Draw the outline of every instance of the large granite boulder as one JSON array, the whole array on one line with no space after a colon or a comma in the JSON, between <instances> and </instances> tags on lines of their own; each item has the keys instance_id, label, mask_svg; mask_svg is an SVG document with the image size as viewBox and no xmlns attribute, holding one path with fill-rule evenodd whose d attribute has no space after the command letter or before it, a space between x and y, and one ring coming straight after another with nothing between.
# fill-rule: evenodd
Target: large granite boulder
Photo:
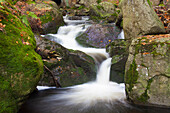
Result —
<instances>
[{"instance_id":1,"label":"large granite boulder","mask_svg":"<svg viewBox=\"0 0 170 113\"><path fill-rule=\"evenodd\" d=\"M164 27L162 23L152 8L150 2L149 4L148 0L122 0L120 4L121 10L122 10L123 18L123 26L125 37L126 39L130 39L131 40L138 37L138 36L148 34L156 34L165 33L165 31Z\"/></svg>"},{"instance_id":2,"label":"large granite boulder","mask_svg":"<svg viewBox=\"0 0 170 113\"><path fill-rule=\"evenodd\" d=\"M20 19L20 15L15 8L13 8L10 4L6 5L7 3L1 3L0 6L0 60L0 113L16 113L19 108L23 103L30 93L34 91L41 76L43 72L43 64L40 55L37 54L34 50L36 47L36 43L33 32L31 30L30 26L26 26L22 23ZM15 14L11 12L16 12Z\"/></svg>"},{"instance_id":3,"label":"large granite boulder","mask_svg":"<svg viewBox=\"0 0 170 113\"><path fill-rule=\"evenodd\" d=\"M37 46L38 44L37 52L42 56L44 63L49 70L46 70L39 83L39 85L52 86L56 85L55 84L53 79L54 79L63 87L75 85L84 83L95 79L96 77L96 67L93 58L84 53L80 51L78 51L70 50L57 43L50 41L53 37L54 36L46 35L46 39L44 38L37 37ZM48 71L50 70L52 72L55 78L52 77L50 72Z\"/></svg>"},{"instance_id":4,"label":"large granite boulder","mask_svg":"<svg viewBox=\"0 0 170 113\"><path fill-rule=\"evenodd\" d=\"M80 35L75 39L83 46L88 47L90 47L103 48L111 42L112 40L117 39L119 34L121 30L113 24L95 24L91 26L82 34Z\"/></svg>"},{"instance_id":5,"label":"large granite boulder","mask_svg":"<svg viewBox=\"0 0 170 113\"><path fill-rule=\"evenodd\" d=\"M136 104L149 105L155 105L160 107L163 106L170 107L170 84L169 86L170 80L170 35L168 34L166 35L152 35L140 37L138 39L134 39L129 49L129 56L126 64L125 77L126 92L128 100Z\"/></svg>"},{"instance_id":6,"label":"large granite boulder","mask_svg":"<svg viewBox=\"0 0 170 113\"><path fill-rule=\"evenodd\" d=\"M111 58L112 56L112 61L110 73L110 80L118 83L122 83L124 82L125 66L128 56L127 47L127 41L123 39L115 39L117 40L113 40L110 44L106 46L106 50L109 54Z\"/></svg>"}]
</instances>

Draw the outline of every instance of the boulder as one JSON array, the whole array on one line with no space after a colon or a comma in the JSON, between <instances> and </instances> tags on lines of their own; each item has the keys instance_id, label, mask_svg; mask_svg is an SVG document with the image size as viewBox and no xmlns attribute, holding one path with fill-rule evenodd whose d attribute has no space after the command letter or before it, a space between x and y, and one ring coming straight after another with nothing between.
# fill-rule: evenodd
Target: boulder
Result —
<instances>
[{"instance_id":1,"label":"boulder","mask_svg":"<svg viewBox=\"0 0 170 113\"><path fill-rule=\"evenodd\" d=\"M169 94L170 88L170 84L169 86L170 80L170 44L169 46L170 40L170 34L166 34L168 35L151 35L143 36L133 40L131 45L129 49L129 56L126 65L125 76L125 80L126 92L128 100L136 104L146 105L149 106L153 105L161 107L162 106L166 107L170 107L170 92Z\"/></svg>"},{"instance_id":2,"label":"boulder","mask_svg":"<svg viewBox=\"0 0 170 113\"><path fill-rule=\"evenodd\" d=\"M91 26L82 34L80 35L75 39L83 46L88 47L90 47L103 48L111 42L112 40L117 39L120 32L120 29L113 24L95 24Z\"/></svg>"},{"instance_id":3,"label":"boulder","mask_svg":"<svg viewBox=\"0 0 170 113\"><path fill-rule=\"evenodd\" d=\"M112 56L112 63L110 73L110 80L118 83L122 83L124 82L125 66L128 56L127 47L127 41L123 39L116 39L114 40L110 43L110 44L106 46L106 50L109 54L111 58Z\"/></svg>"},{"instance_id":4,"label":"boulder","mask_svg":"<svg viewBox=\"0 0 170 113\"><path fill-rule=\"evenodd\" d=\"M85 5L85 7L89 8L91 4L97 3L97 0L80 0L80 2L79 3L83 5Z\"/></svg>"},{"instance_id":5,"label":"boulder","mask_svg":"<svg viewBox=\"0 0 170 113\"><path fill-rule=\"evenodd\" d=\"M58 28L63 25L64 25L64 21L62 15L62 13L60 12L58 7L56 3L52 1L48 0L47 1L39 2L40 1L34 2L26 2L18 1L15 5L16 8L21 11L23 22L24 20L26 24L30 24L31 27L33 32L36 33L44 34L53 33L57 33Z\"/></svg>"},{"instance_id":6,"label":"boulder","mask_svg":"<svg viewBox=\"0 0 170 113\"><path fill-rule=\"evenodd\" d=\"M83 5L84 5L89 8L91 4L95 4L98 3L98 4L102 2L109 2L115 4L116 4L120 1L118 0L80 0L80 2L79 3Z\"/></svg>"},{"instance_id":7,"label":"boulder","mask_svg":"<svg viewBox=\"0 0 170 113\"><path fill-rule=\"evenodd\" d=\"M90 7L90 12L89 13L91 18L95 20L98 19L102 19L107 18L112 19L113 23L115 21L118 15L116 12L116 10L114 4L113 4L109 2L102 2L98 4L91 4Z\"/></svg>"},{"instance_id":8,"label":"boulder","mask_svg":"<svg viewBox=\"0 0 170 113\"><path fill-rule=\"evenodd\" d=\"M45 35L46 38L40 37L42 38L37 38L37 43L38 47L37 52L42 56L44 63L53 74L55 76L55 80L63 87L65 87L80 84L90 81L95 79L96 75L96 70L95 63L92 57L91 57L84 53L80 51L78 51L70 50L57 43L50 41L53 37L49 35ZM53 81L53 77L52 79L51 74L48 70L46 70L39 83L39 85L54 86L55 84Z\"/></svg>"},{"instance_id":9,"label":"boulder","mask_svg":"<svg viewBox=\"0 0 170 113\"><path fill-rule=\"evenodd\" d=\"M156 34L165 33L165 31L164 27L162 23L152 8L150 2L149 4L148 0L129 0L122 0L120 4L121 10L122 10L123 18L123 26L125 37L126 39L130 39L131 40L138 37L138 36L148 34Z\"/></svg>"},{"instance_id":10,"label":"boulder","mask_svg":"<svg viewBox=\"0 0 170 113\"><path fill-rule=\"evenodd\" d=\"M43 63L40 56L34 50L36 47L36 40L35 40L33 32L31 30L30 26L26 26L22 23L20 19L20 15L17 11L16 9L9 5L7 6L2 3L0 5L0 60L0 113L17 113L18 110L30 93L32 93L36 88L38 82L43 72ZM11 12L17 12L15 14Z\"/></svg>"},{"instance_id":11,"label":"boulder","mask_svg":"<svg viewBox=\"0 0 170 113\"><path fill-rule=\"evenodd\" d=\"M152 6L156 6L159 5L160 1L161 0L150 0L150 1L152 5Z\"/></svg>"},{"instance_id":12,"label":"boulder","mask_svg":"<svg viewBox=\"0 0 170 113\"><path fill-rule=\"evenodd\" d=\"M43 27L39 30L41 31L40 34L56 33L57 33L58 28L63 25L64 25L64 21L61 13L57 7L54 7L49 4L39 3L40 4L36 4L35 7L33 4L32 9L31 11L35 12L35 13L39 11L40 12L42 12L39 17L41 21L41 25ZM32 23L31 20L30 23Z\"/></svg>"},{"instance_id":13,"label":"boulder","mask_svg":"<svg viewBox=\"0 0 170 113\"><path fill-rule=\"evenodd\" d=\"M75 6L75 4L80 0L62 0L62 6L65 7L71 7Z\"/></svg>"}]
</instances>

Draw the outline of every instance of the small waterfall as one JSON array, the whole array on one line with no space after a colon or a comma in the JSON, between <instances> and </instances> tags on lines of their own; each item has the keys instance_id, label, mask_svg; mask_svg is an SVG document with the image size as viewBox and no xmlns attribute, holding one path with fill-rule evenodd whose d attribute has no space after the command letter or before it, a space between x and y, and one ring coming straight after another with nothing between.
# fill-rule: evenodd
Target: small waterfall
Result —
<instances>
[{"instance_id":1,"label":"small waterfall","mask_svg":"<svg viewBox=\"0 0 170 113\"><path fill-rule=\"evenodd\" d=\"M96 78L97 83L104 84L108 84L109 83L110 75L111 60L111 59L112 58L109 58L106 60L100 65L99 70L97 74L97 80Z\"/></svg>"},{"instance_id":2,"label":"small waterfall","mask_svg":"<svg viewBox=\"0 0 170 113\"><path fill-rule=\"evenodd\" d=\"M78 107L82 110L85 110L95 106L99 103L104 102L105 104L112 105L112 104L118 102L116 101L122 102L125 98L124 84L118 84L114 82L109 81L111 61L111 58L109 58L102 62L102 63L99 68L96 81L91 82L83 84L70 87L69 87L70 89L66 92L62 92L59 94L51 98L54 99L58 101L64 101L64 103L63 103L66 107L69 106L80 106Z\"/></svg>"},{"instance_id":3,"label":"small waterfall","mask_svg":"<svg viewBox=\"0 0 170 113\"><path fill-rule=\"evenodd\" d=\"M47 34L56 38L50 39L59 43L65 47L71 49L78 50L82 51L91 56L96 60L97 64L100 64L99 67L96 77L96 81L93 81L83 84L69 87L65 88L69 90L61 92L58 94L51 96L48 100L62 101L62 106L63 104L66 108L70 106L74 107L75 106L79 106L78 110L82 111L83 110L90 109L88 108L94 107L100 103L104 103L108 106L112 105L118 101L121 102L125 99L125 95L124 84L118 84L114 82L109 81L111 62L111 58L107 58L109 57L108 53L106 53L105 49L87 48L83 47L76 42L75 37L86 30L90 25L84 24L75 25L75 21L74 24L70 24L73 21L65 20L69 22L68 26L64 26L59 28L59 30L57 34ZM60 104L57 105L60 106ZM70 112L73 113L75 112Z\"/></svg>"},{"instance_id":4,"label":"small waterfall","mask_svg":"<svg viewBox=\"0 0 170 113\"><path fill-rule=\"evenodd\" d=\"M124 34L123 28L121 32L118 36L118 39L125 39Z\"/></svg>"},{"instance_id":5,"label":"small waterfall","mask_svg":"<svg viewBox=\"0 0 170 113\"><path fill-rule=\"evenodd\" d=\"M128 104L124 101L125 97L125 88L124 84L120 84L110 81L109 80L110 71L111 63L111 59L105 51L105 49L85 48L81 46L75 41L75 37L82 32L84 32L89 25L85 24L87 18L84 18L84 20L78 21L71 21L66 19L66 17L65 16L65 20L68 24L68 26L64 26L60 28L57 34L47 34L53 36L50 40L55 41L61 44L65 47L70 49L74 49L82 51L88 54L94 58L99 66L95 81L92 81L84 84L63 88L57 88L41 87L38 86L39 91L32 95L30 99L24 105L19 113L169 113L169 109L154 109L150 107L147 108L149 109L143 108L139 109L135 108ZM119 40L120 39L124 38L123 32L123 30L119 36ZM44 90L44 89L48 89L49 90ZM81 25L76 25L79 24Z\"/></svg>"}]
</instances>

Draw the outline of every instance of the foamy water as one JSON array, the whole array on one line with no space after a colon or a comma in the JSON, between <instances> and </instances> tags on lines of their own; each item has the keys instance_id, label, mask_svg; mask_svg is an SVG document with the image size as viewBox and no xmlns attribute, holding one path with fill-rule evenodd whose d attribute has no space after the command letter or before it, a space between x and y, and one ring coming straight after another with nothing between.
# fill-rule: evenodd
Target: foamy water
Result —
<instances>
[{"instance_id":1,"label":"foamy water","mask_svg":"<svg viewBox=\"0 0 170 113\"><path fill-rule=\"evenodd\" d=\"M85 31L85 29L91 25L86 25L87 17L83 18L84 19L79 21L75 21L67 20L65 16L65 21L69 24L66 26L60 27L58 34L50 34L54 36L50 39L55 41L70 49L80 50L85 52L93 57L99 65L98 71L96 76L96 80L84 84L73 86L62 88L46 87L38 86L39 91L34 93L26 102L19 112L20 113L169 113L169 109L163 109L150 107L146 108L145 107L137 108L139 107L134 107L130 105L124 101L125 97L125 88L124 84L120 84L113 82L109 80L110 76L111 59L105 51L105 49L84 48L78 44L75 40L75 36ZM123 30L119 36L120 40L124 38Z\"/></svg>"},{"instance_id":2,"label":"foamy water","mask_svg":"<svg viewBox=\"0 0 170 113\"><path fill-rule=\"evenodd\" d=\"M83 47L77 43L75 39L77 35L78 35L85 31L90 25L84 24L74 25L76 24L71 24L71 20L66 20L64 21L69 22L69 25L60 27L57 34L47 34L56 37L52 39L52 40L57 42L69 49L79 50L84 52L92 56L95 60L98 59L102 59L105 57L106 60L103 61L99 67L96 77L96 81L92 81L88 83L83 84L69 87L69 90L65 92L59 92L61 93L49 98L59 101L64 101L61 103L67 106L78 106L76 105L82 106L79 108L83 110L85 109L94 106L99 102L104 102L110 104L111 104L117 101L123 101L125 98L125 88L124 84L119 84L115 82L111 82L110 79L110 75L111 59L108 54L103 47L103 49L100 49ZM119 37L123 37L123 34L120 34ZM82 19L80 23L84 22L83 21ZM86 17L84 21L86 21Z\"/></svg>"}]
</instances>

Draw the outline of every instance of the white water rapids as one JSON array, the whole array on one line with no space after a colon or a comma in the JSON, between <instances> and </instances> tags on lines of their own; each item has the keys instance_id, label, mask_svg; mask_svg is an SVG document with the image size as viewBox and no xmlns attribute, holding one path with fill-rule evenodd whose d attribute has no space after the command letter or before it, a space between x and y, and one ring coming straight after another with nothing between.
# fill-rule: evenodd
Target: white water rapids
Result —
<instances>
[{"instance_id":1,"label":"white water rapids","mask_svg":"<svg viewBox=\"0 0 170 113\"><path fill-rule=\"evenodd\" d=\"M105 51L105 49L87 48L83 47L77 43L75 39L77 35L78 35L86 30L90 25L85 23L87 20L87 18L82 18L84 19L80 21L74 20L70 21L65 18L65 22L69 23L67 24L69 25L60 27L57 34L47 34L56 37L51 39L51 40L59 43L65 47L69 49L79 50L84 52L90 55L95 59L97 58L95 57L101 57L105 56L107 59L102 62L99 67L96 77L96 81L94 81L79 85L69 87L68 91L61 92L61 93L51 97L48 99L59 100L64 100L64 105L67 106L80 106L79 110L83 110L90 107L94 106L98 103L103 102L107 104L112 104L117 101L122 102L125 98L125 89L124 84L120 84L113 82L109 81L110 77L111 58L109 58L109 56ZM42 87L38 87L39 90L42 90ZM77 26L77 23L83 23L84 21L84 24L78 24ZM119 34L122 35L124 34Z\"/></svg>"},{"instance_id":2,"label":"white water rapids","mask_svg":"<svg viewBox=\"0 0 170 113\"><path fill-rule=\"evenodd\" d=\"M33 93L30 97L21 108L21 110L17 113L169 113L169 109L163 109L150 107L139 107L133 106L125 102L125 89L124 84L118 84L109 80L110 76L111 59L105 51L105 49L84 48L78 44L75 40L76 35L82 32L84 32L89 25L86 23L89 18L83 18L83 20L68 20L65 18L66 23L68 23L68 26L64 26L60 28L57 34L47 34L52 35L51 40L55 41L61 44L65 47L70 49L79 50L83 51L90 55L96 60L100 60L98 69L97 75L96 76L96 80L83 84L64 88L46 87L37 87L39 91ZM123 37L123 32L118 36L121 40Z\"/></svg>"}]
</instances>

